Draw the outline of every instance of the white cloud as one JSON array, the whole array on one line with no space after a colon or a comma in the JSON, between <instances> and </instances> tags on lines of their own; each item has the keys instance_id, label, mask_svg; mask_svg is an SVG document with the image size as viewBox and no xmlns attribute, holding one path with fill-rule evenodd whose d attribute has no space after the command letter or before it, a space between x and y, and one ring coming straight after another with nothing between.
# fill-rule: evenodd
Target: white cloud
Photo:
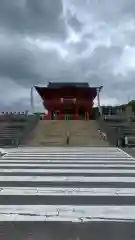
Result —
<instances>
[{"instance_id":1,"label":"white cloud","mask_svg":"<svg viewBox=\"0 0 135 240\"><path fill-rule=\"evenodd\" d=\"M68 52L60 42L53 41L49 39L42 39L36 38L26 37L26 39L28 42L29 43L38 48L41 50L46 52L51 50L52 51L57 51L60 55L63 59L64 58L67 56Z\"/></svg>"},{"instance_id":2,"label":"white cloud","mask_svg":"<svg viewBox=\"0 0 135 240\"><path fill-rule=\"evenodd\" d=\"M133 71L135 71L135 47L125 46L125 47L121 56L115 67L114 72L115 75L120 74L124 76L127 76L128 74L128 72ZM128 78L125 80L128 81Z\"/></svg>"}]
</instances>

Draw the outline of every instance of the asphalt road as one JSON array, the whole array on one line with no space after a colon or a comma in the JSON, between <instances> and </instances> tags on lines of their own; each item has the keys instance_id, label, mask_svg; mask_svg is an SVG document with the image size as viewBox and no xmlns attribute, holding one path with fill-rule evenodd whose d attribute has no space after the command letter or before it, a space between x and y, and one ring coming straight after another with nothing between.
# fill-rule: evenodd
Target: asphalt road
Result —
<instances>
[{"instance_id":1,"label":"asphalt road","mask_svg":"<svg viewBox=\"0 0 135 240\"><path fill-rule=\"evenodd\" d=\"M135 158L135 148L123 148L123 151L127 152L128 154Z\"/></svg>"},{"instance_id":2,"label":"asphalt road","mask_svg":"<svg viewBox=\"0 0 135 240\"><path fill-rule=\"evenodd\" d=\"M134 240L135 238L135 223L119 223L103 222L97 223L99 222L93 223L69 223L63 222L65 223L34 222L35 223L29 222L16 222L10 223L6 222L6 223L0 225L0 239L3 240L91 240L89 239L96 240L98 239L103 240Z\"/></svg>"}]
</instances>

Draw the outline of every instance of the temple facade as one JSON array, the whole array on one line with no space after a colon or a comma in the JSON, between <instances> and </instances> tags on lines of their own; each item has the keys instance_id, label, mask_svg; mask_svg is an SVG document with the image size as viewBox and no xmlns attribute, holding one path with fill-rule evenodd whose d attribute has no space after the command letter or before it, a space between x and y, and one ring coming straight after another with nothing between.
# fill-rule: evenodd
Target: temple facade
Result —
<instances>
[{"instance_id":1,"label":"temple facade","mask_svg":"<svg viewBox=\"0 0 135 240\"><path fill-rule=\"evenodd\" d=\"M91 119L93 116L93 111L92 111L94 99L98 96L98 103L99 101L99 93L102 88L103 87L90 87L88 83L80 83L73 82L75 83L69 83L49 82L47 86L46 87L34 86L36 90L42 99L44 107L48 110L48 114L45 114L45 119L49 120L56 119L60 120L69 119L67 120Z\"/></svg>"}]
</instances>

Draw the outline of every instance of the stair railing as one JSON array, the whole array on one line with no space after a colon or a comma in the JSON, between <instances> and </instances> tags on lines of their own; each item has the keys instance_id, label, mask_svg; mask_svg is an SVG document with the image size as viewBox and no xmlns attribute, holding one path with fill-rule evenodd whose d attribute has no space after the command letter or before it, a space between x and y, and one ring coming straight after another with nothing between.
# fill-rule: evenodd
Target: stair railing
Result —
<instances>
[{"instance_id":1,"label":"stair railing","mask_svg":"<svg viewBox=\"0 0 135 240\"><path fill-rule=\"evenodd\" d=\"M66 133L66 144L69 145L70 143L70 132L68 130Z\"/></svg>"}]
</instances>

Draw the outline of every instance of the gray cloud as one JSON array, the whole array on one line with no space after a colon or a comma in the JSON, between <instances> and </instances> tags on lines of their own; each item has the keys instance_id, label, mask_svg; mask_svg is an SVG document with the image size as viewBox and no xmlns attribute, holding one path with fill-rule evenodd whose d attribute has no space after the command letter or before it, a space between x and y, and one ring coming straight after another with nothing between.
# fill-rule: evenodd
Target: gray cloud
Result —
<instances>
[{"instance_id":1,"label":"gray cloud","mask_svg":"<svg viewBox=\"0 0 135 240\"><path fill-rule=\"evenodd\" d=\"M106 104L127 101L128 97L134 97L135 59L135 4L134 0L120 0L116 1L106 0L101 1L91 0L60 0L18 0L2 0L0 3L0 102L1 100L0 109L23 109L29 108L29 98L31 85L40 84L45 84L49 81L87 81L93 86L103 85L104 89L101 96L102 102ZM36 95L37 103L37 107L41 106L40 100Z\"/></svg>"},{"instance_id":2,"label":"gray cloud","mask_svg":"<svg viewBox=\"0 0 135 240\"><path fill-rule=\"evenodd\" d=\"M69 9L66 14L67 21L69 25L71 25L74 30L77 31L77 32L82 30L83 26L83 23L82 25L81 20L80 22L75 14L73 14Z\"/></svg>"},{"instance_id":3,"label":"gray cloud","mask_svg":"<svg viewBox=\"0 0 135 240\"><path fill-rule=\"evenodd\" d=\"M72 7L78 11L78 14L80 14L80 20L81 18L83 23L85 21L84 16L88 18L89 17L94 17L94 19L102 21L103 20L108 21L114 23L116 23L116 21L123 21L126 17L133 16L135 15L135 4L134 0L126 1L128 0L117 0L119 1L103 0L81 0L75 1L77 0L68 0L70 1L64 0L69 3L68 5L70 9L71 4L72 6ZM83 19L82 17L83 15Z\"/></svg>"},{"instance_id":4,"label":"gray cloud","mask_svg":"<svg viewBox=\"0 0 135 240\"><path fill-rule=\"evenodd\" d=\"M5 31L10 32L13 34L23 34L27 35L31 34L36 35L38 34L42 36L46 35L50 35L52 37L58 38L62 38L65 37L66 33L65 23L63 18L62 17L62 13L63 9L61 0L39 0L41 1L33 0L2 0L0 3L0 26L1 30Z\"/></svg>"}]
</instances>

